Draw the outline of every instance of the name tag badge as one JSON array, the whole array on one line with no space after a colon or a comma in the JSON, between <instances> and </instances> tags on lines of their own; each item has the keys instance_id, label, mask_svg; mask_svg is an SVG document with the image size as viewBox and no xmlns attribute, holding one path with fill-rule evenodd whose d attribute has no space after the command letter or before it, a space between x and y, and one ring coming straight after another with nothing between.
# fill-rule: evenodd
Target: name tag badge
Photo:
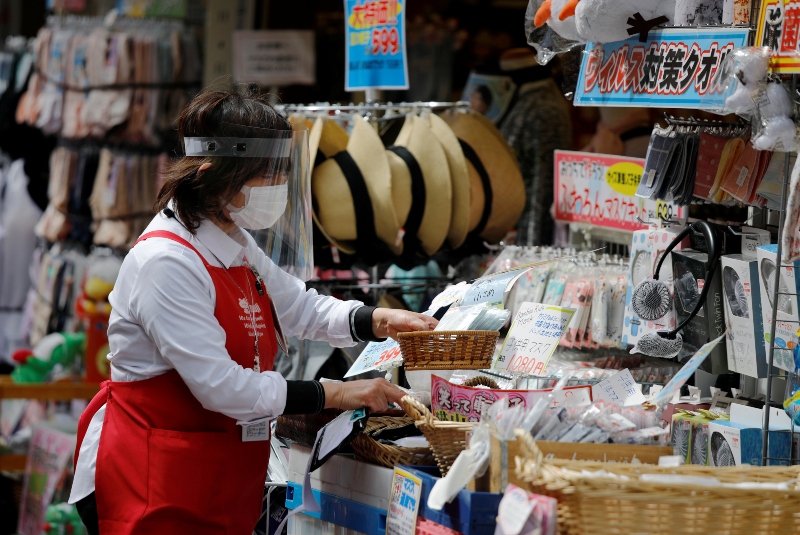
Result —
<instances>
[{"instance_id":1,"label":"name tag badge","mask_svg":"<svg viewBox=\"0 0 800 535\"><path fill-rule=\"evenodd\" d=\"M242 425L242 442L265 441L270 441L271 421L264 420L250 425Z\"/></svg>"}]
</instances>

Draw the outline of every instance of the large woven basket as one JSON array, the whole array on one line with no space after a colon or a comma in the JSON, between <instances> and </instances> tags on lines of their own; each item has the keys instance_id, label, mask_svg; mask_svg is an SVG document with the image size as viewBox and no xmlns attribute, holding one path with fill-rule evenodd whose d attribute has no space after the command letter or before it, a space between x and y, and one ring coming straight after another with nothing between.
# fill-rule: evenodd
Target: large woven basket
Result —
<instances>
[{"instance_id":1,"label":"large woven basket","mask_svg":"<svg viewBox=\"0 0 800 535\"><path fill-rule=\"evenodd\" d=\"M415 425L422 431L428 442L437 464L443 476L447 473L457 457L466 447L466 434L474 429L476 423L443 421L437 420L431 412L422 404L411 396L404 396L401 402L407 414L415 421Z\"/></svg>"},{"instance_id":2,"label":"large woven basket","mask_svg":"<svg viewBox=\"0 0 800 535\"><path fill-rule=\"evenodd\" d=\"M394 429L415 423L410 417L370 417L365 430L352 441L351 445L358 459L390 468L400 465L430 466L435 462L430 448L415 448L401 447L382 443L372 437L375 434L386 429Z\"/></svg>"},{"instance_id":3,"label":"large woven basket","mask_svg":"<svg viewBox=\"0 0 800 535\"><path fill-rule=\"evenodd\" d=\"M720 468L691 465L669 468L652 465L545 459L528 432L517 430L522 456L516 457L516 474L532 492L551 496L558 500L558 529L560 535L618 534L667 535L679 534L714 535L762 535L800 533L800 467L759 467L751 466ZM778 490L761 487L739 488L693 484L684 481L666 482L641 481L639 476L653 474L707 477L715 478L723 483L789 483L790 490ZM586 474L602 470L608 474L599 477Z\"/></svg>"},{"instance_id":4,"label":"large woven basket","mask_svg":"<svg viewBox=\"0 0 800 535\"><path fill-rule=\"evenodd\" d=\"M482 369L490 369L499 333L496 331L417 331L398 334L398 340L403 358L403 364L406 370L421 370Z\"/></svg>"}]
</instances>

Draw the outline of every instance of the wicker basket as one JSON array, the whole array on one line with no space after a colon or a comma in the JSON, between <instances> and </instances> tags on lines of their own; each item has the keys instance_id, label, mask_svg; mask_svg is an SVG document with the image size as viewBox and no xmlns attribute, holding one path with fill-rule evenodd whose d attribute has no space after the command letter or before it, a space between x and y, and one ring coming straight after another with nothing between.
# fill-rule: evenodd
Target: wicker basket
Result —
<instances>
[{"instance_id":1,"label":"wicker basket","mask_svg":"<svg viewBox=\"0 0 800 535\"><path fill-rule=\"evenodd\" d=\"M466 433L472 431L476 424L467 422L454 422L437 420L431 412L422 404L410 396L404 396L401 402L408 415L414 419L416 425L423 433L427 439L437 464L443 476L447 473L457 457L466 447Z\"/></svg>"},{"instance_id":2,"label":"wicker basket","mask_svg":"<svg viewBox=\"0 0 800 535\"><path fill-rule=\"evenodd\" d=\"M344 411L336 409L328 409L316 414L294 415L283 415L278 417L275 434L280 437L285 438L307 447L312 447L316 439L317 432Z\"/></svg>"},{"instance_id":3,"label":"wicker basket","mask_svg":"<svg viewBox=\"0 0 800 535\"><path fill-rule=\"evenodd\" d=\"M491 367L491 363L496 347L499 332L495 331L420 331L416 332L399 333L398 338L403 358L403 363L406 370L440 370L463 369L487 369Z\"/></svg>"},{"instance_id":4,"label":"wicker basket","mask_svg":"<svg viewBox=\"0 0 800 535\"><path fill-rule=\"evenodd\" d=\"M371 436L386 429L394 429L414 423L413 419L404 417L370 417L365 430L352 441L351 445L356 454L355 458L390 468L401 465L430 466L435 462L430 448L412 448L395 446L381 443Z\"/></svg>"},{"instance_id":5,"label":"wicker basket","mask_svg":"<svg viewBox=\"0 0 800 535\"><path fill-rule=\"evenodd\" d=\"M668 535L678 534L761 535L800 533L800 467L760 467L750 466L726 468L686 465L674 468L659 467L654 465L544 459L529 433L518 429L517 434L523 456L516 458L516 473L530 491L558 499L559 535L617 534ZM776 490L761 488L735 488L685 483L645 482L638 478L645 474L671 474L685 476L713 477L723 483L789 483L790 490ZM614 475L602 477L587 476L587 472L596 472L601 470Z\"/></svg>"}]
</instances>

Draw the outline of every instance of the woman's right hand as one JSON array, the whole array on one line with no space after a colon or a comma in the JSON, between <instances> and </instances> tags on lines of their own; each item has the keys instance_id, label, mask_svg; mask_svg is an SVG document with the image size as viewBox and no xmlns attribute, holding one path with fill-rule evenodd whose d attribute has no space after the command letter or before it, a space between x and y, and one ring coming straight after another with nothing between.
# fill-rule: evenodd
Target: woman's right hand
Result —
<instances>
[{"instance_id":1,"label":"woman's right hand","mask_svg":"<svg viewBox=\"0 0 800 535\"><path fill-rule=\"evenodd\" d=\"M391 402L399 404L401 399L406 393L383 378L378 379L360 380L345 382L321 382L325 392L325 408L335 408L345 410L353 410L366 407L372 412L387 411Z\"/></svg>"}]
</instances>

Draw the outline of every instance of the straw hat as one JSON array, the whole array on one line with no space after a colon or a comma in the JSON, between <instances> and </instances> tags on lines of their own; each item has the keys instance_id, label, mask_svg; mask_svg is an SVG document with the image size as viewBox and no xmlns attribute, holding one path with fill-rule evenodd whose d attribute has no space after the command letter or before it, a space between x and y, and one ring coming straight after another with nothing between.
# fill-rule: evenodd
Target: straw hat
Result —
<instances>
[{"instance_id":1,"label":"straw hat","mask_svg":"<svg viewBox=\"0 0 800 535\"><path fill-rule=\"evenodd\" d=\"M526 195L522 176L513 152L495 126L488 120L473 112L451 110L443 115L443 119L447 122L459 140L466 159L470 180L470 235L479 237L494 243L499 242L512 227L516 224L524 209ZM487 204L487 195L491 197L491 202Z\"/></svg>"},{"instance_id":2,"label":"straw hat","mask_svg":"<svg viewBox=\"0 0 800 535\"><path fill-rule=\"evenodd\" d=\"M314 216L319 228L331 243L346 254L354 254L357 243L360 254L374 254L381 248L377 240L386 245L393 254L401 254L403 244L397 239L400 229L392 201L388 194L391 190L391 173L383 145L377 133L369 124L357 117L354 121L352 132L343 147L341 133L345 131L331 121L322 121L316 160L325 159L314 168L311 185L314 201Z\"/></svg>"},{"instance_id":3,"label":"straw hat","mask_svg":"<svg viewBox=\"0 0 800 535\"><path fill-rule=\"evenodd\" d=\"M443 119L433 113L424 113L419 117L427 123L443 148L447 159L452 185L452 215L447 239L451 248L455 249L462 245L466 238L469 231L470 221L470 179L466 161L457 137Z\"/></svg>"},{"instance_id":4,"label":"straw hat","mask_svg":"<svg viewBox=\"0 0 800 535\"><path fill-rule=\"evenodd\" d=\"M391 196L397 217L405 232L404 247L408 247L418 239L421 250L428 255L433 255L441 248L449 232L452 210L452 187L447 157L444 150L428 124L418 116L409 113L394 145L385 150L391 171ZM407 255L411 255L418 251L406 251Z\"/></svg>"}]
</instances>

